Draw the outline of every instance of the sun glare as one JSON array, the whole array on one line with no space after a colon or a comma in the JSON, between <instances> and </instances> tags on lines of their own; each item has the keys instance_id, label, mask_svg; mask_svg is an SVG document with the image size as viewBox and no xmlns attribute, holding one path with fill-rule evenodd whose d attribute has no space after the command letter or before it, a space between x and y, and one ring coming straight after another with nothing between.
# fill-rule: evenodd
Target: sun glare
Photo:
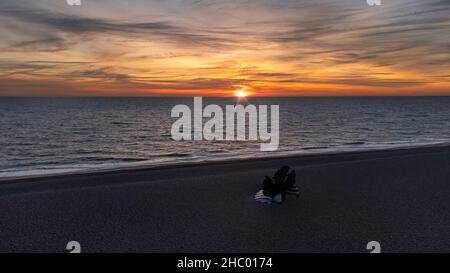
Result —
<instances>
[{"instance_id":1,"label":"sun glare","mask_svg":"<svg viewBox=\"0 0 450 273\"><path fill-rule=\"evenodd\" d=\"M245 91L241 90L239 90L236 92L236 96L240 98L244 98L248 95Z\"/></svg>"}]
</instances>

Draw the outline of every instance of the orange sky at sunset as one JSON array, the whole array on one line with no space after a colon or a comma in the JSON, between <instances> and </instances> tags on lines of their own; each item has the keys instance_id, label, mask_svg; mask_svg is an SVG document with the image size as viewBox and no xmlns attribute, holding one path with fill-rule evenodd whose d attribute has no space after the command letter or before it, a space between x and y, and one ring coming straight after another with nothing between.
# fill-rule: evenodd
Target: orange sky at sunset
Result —
<instances>
[{"instance_id":1,"label":"orange sky at sunset","mask_svg":"<svg viewBox=\"0 0 450 273\"><path fill-rule=\"evenodd\" d=\"M251 96L422 95L450 95L450 32L449 1L391 1L379 7L370 7L363 0L273 1L111 1L85 1L81 7L69 7L63 1L50 0L46 1L0 1L0 35L5 38L0 41L0 96L190 96L194 95L215 96L233 96L241 89Z\"/></svg>"}]
</instances>

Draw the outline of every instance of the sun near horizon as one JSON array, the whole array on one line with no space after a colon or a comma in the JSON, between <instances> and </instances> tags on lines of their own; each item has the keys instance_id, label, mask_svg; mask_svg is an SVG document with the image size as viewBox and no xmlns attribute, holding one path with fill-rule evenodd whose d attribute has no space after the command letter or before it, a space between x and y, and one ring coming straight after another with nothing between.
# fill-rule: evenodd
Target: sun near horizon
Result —
<instances>
[{"instance_id":1,"label":"sun near horizon","mask_svg":"<svg viewBox=\"0 0 450 273\"><path fill-rule=\"evenodd\" d=\"M235 96L239 98L245 98L249 95L246 91L241 89L242 90L236 90L235 92Z\"/></svg>"}]
</instances>

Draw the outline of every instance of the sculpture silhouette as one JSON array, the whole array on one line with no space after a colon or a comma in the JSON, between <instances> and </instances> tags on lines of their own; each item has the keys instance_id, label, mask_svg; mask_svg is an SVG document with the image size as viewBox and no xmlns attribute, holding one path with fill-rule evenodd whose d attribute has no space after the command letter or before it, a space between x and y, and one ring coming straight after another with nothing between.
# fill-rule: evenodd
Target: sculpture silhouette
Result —
<instances>
[{"instance_id":1,"label":"sculpture silhouette","mask_svg":"<svg viewBox=\"0 0 450 273\"><path fill-rule=\"evenodd\" d=\"M273 203L273 202L281 204L285 200L287 195L292 195L299 196L299 191L296 185L296 174L295 170L289 171L290 167L286 166L283 166L274 174L273 179L267 176L264 178L263 184L261 188L255 195L255 200L260 202L267 203Z\"/></svg>"}]
</instances>

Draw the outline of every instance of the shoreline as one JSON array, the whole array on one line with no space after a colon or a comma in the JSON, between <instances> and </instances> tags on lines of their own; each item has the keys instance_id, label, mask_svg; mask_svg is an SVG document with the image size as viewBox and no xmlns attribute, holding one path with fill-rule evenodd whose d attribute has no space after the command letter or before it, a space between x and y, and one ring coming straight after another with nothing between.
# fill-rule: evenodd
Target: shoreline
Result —
<instances>
[{"instance_id":1,"label":"shoreline","mask_svg":"<svg viewBox=\"0 0 450 273\"><path fill-rule=\"evenodd\" d=\"M450 147L450 142L441 142L443 143L421 144L415 144L405 143L405 145L390 147L355 149L313 152L295 151L282 151L272 154L252 155L254 156L239 155L227 157L223 157L176 162L148 163L141 164L137 163L129 163L130 166L102 167L83 170L79 170L63 172L13 176L0 176L0 183L28 180L74 176L93 175L125 173L136 171L144 171L168 169L188 167L202 166L226 164L244 162L261 161L278 159L301 158L313 158L327 156L333 156L382 152L388 151L418 150L422 149L440 147Z\"/></svg>"}]
</instances>

